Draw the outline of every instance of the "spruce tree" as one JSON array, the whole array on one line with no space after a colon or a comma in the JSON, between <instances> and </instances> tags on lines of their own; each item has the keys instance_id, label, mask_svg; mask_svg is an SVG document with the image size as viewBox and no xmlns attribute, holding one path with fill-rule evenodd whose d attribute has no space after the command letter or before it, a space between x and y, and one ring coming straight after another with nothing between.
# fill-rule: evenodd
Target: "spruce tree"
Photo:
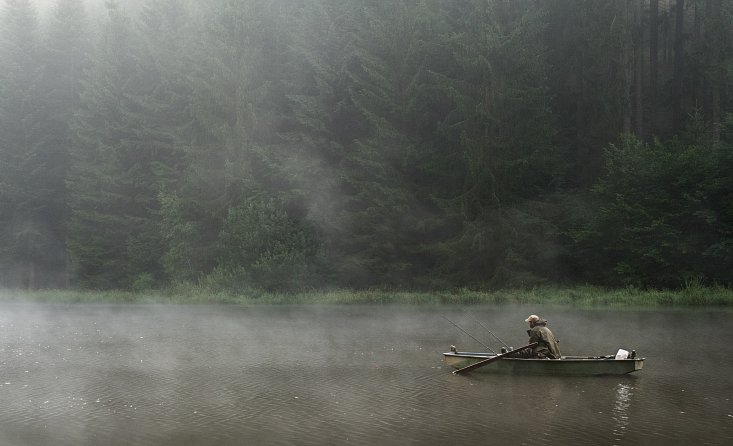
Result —
<instances>
[{"instance_id":1,"label":"spruce tree","mask_svg":"<svg viewBox=\"0 0 733 446\"><path fill-rule=\"evenodd\" d=\"M42 52L44 61L38 88L43 106L39 116L40 124L40 139L36 147L38 161L32 180L41 211L37 217L47 232L49 243L43 258L45 263L44 272L46 284L57 287L69 285L66 275L66 233L65 226L67 213L66 190L65 183L68 171L72 136L70 127L75 113L79 109L81 81L89 50L88 31L83 3L79 0L59 0L53 10L43 44Z\"/></svg>"},{"instance_id":2,"label":"spruce tree","mask_svg":"<svg viewBox=\"0 0 733 446\"><path fill-rule=\"evenodd\" d=\"M190 76L192 92L192 124L187 153L188 168L178 195L165 198L177 203L175 215L180 219L165 221L167 229L188 228L196 233L194 238L201 254L197 268L203 275L214 273L211 280L233 274L243 283L252 280L255 264L249 261L247 255L239 252L242 246L224 242L230 234L262 230L262 238L269 238L266 228L250 227L259 218L245 214L276 206L273 210L281 222L295 231L292 240L296 242L301 231L302 207L293 191L291 179L286 173L294 158L294 144L284 136L291 125L287 98L291 90L292 72L288 22L294 15L288 2L276 0L264 2L221 0L205 6L201 37L194 51L195 69ZM265 262L274 270L286 272L289 268L276 266L278 261L291 262L284 257L276 256L256 262L260 271ZM284 250L303 250L305 245L297 244ZM168 262L181 258L177 255L169 255ZM296 258L306 258L306 253L300 253ZM302 268L294 266L293 273Z\"/></svg>"},{"instance_id":3,"label":"spruce tree","mask_svg":"<svg viewBox=\"0 0 733 446\"><path fill-rule=\"evenodd\" d=\"M444 5L443 12L453 32L446 33L444 42L455 62L441 77L446 112L440 126L440 138L446 142L445 165L451 166L446 193L435 196L446 212L445 220L454 224L433 249L440 258L437 267L444 276L457 283L486 284L499 285L541 280L539 265L534 260L539 253L545 252L544 235L552 236L554 229L541 208L532 208L531 203L551 193L564 175L564 157L554 151L553 138L555 123L550 107L552 97L548 87L548 67L545 48L541 38L545 22L544 10L529 2L467 2L471 6ZM543 236L527 238L533 232L539 232Z\"/></svg>"},{"instance_id":4,"label":"spruce tree","mask_svg":"<svg viewBox=\"0 0 733 446\"><path fill-rule=\"evenodd\" d=\"M162 125L168 117L160 108L165 101L160 99L166 92L158 69L131 21L114 3L108 3L109 21L84 83L81 107L75 122L75 139L69 183L70 189L69 251L76 280L81 285L100 288L142 286L151 286L162 277L162 246L157 214L159 193L174 182L178 159L169 129Z\"/></svg>"},{"instance_id":5,"label":"spruce tree","mask_svg":"<svg viewBox=\"0 0 733 446\"><path fill-rule=\"evenodd\" d=\"M41 106L37 88L41 71L39 47L40 41L36 12L28 0L5 0L0 18L0 66L4 67L0 73L0 271L0 282L7 286L35 287L40 285L41 270L46 251L57 248L50 239L52 235L42 218L44 206L49 204L39 195L33 180L38 178L45 160L38 150L40 137L39 115Z\"/></svg>"}]
</instances>

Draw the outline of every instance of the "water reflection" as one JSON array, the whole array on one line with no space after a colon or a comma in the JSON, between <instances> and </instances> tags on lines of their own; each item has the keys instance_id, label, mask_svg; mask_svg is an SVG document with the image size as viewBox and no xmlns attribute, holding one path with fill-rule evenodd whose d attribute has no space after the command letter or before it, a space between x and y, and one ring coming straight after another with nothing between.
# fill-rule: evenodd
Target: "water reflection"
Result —
<instances>
[{"instance_id":1,"label":"water reflection","mask_svg":"<svg viewBox=\"0 0 733 446\"><path fill-rule=\"evenodd\" d=\"M612 418L614 423L613 436L617 439L621 439L626 433L629 422L629 409L631 404L631 400L633 396L633 388L630 384L618 383L615 389L615 401Z\"/></svg>"},{"instance_id":2,"label":"water reflection","mask_svg":"<svg viewBox=\"0 0 733 446\"><path fill-rule=\"evenodd\" d=\"M561 312L519 306L502 308L353 306L343 307L267 307L43 306L25 307L0 304L0 445L146 445L167 446L211 444L313 445L334 444L362 445L513 444L577 445L646 444L733 444L732 402L733 378L723 364L733 363L733 352L726 340L716 336L720 326L729 323L732 314L721 314L719 309L699 315L668 312L611 312L565 309ZM477 318L514 346L525 340L524 317L535 311L552 316L568 353L609 353L621 345L633 345L649 360L642 373L627 377L552 377L473 374L458 376L442 365L442 351L456 342L471 350L473 341L444 321L443 314L465 327ZM696 349L697 355L666 356L671 346L659 340L672 336L678 350ZM603 337L593 338L599 323L604 327Z\"/></svg>"}]
</instances>

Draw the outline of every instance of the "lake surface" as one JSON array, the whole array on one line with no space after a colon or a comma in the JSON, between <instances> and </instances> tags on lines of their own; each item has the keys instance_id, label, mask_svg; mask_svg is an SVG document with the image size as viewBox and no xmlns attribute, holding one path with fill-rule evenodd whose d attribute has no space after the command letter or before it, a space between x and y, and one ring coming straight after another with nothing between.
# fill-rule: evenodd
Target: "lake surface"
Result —
<instances>
[{"instance_id":1,"label":"lake surface","mask_svg":"<svg viewBox=\"0 0 733 446\"><path fill-rule=\"evenodd\" d=\"M531 306L279 306L257 307L221 306L171 306L45 305L0 302L0 445L324 445L555 444L562 445L733 444L733 349L730 338L732 310L588 310ZM453 343L461 350L483 350L480 345L443 319L448 318L497 351L502 345L478 324L478 320L510 346L526 344L525 317L532 312L545 317L561 342L562 354L613 355L618 348L633 349L647 359L643 371L621 377L525 377L484 374L454 375L442 362L442 354Z\"/></svg>"}]
</instances>

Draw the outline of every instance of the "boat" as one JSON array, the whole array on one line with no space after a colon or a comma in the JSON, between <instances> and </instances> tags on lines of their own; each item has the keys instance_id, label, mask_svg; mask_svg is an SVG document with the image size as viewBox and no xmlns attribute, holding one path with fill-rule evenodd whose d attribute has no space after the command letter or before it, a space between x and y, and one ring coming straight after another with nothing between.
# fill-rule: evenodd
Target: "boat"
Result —
<instances>
[{"instance_id":1,"label":"boat","mask_svg":"<svg viewBox=\"0 0 733 446\"><path fill-rule=\"evenodd\" d=\"M615 355L599 356L563 356L559 359L519 358L504 357L475 369L476 372L527 375L582 376L617 375L628 374L642 369L645 358L638 358L634 351L627 357ZM450 352L443 353L446 365L458 370L471 365L497 356L498 355L478 352L466 352L456 351L453 346Z\"/></svg>"}]
</instances>

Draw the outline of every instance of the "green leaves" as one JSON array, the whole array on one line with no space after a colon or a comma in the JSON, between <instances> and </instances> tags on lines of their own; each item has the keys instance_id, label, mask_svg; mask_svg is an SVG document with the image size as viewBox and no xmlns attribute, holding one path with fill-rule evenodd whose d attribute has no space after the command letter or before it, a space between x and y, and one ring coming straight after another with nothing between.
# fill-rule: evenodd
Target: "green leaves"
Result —
<instances>
[{"instance_id":1,"label":"green leaves","mask_svg":"<svg viewBox=\"0 0 733 446\"><path fill-rule=\"evenodd\" d=\"M74 145L68 183L70 191L68 202L70 213L68 224L69 253L77 283L85 286L102 288L128 287L144 273L156 280L163 279L161 259L164 247L160 236L157 211L159 193L177 185L182 153L176 146L178 139L173 134L185 121L178 110L174 110L176 95L171 91L176 86L161 74L159 62L144 44L144 38L154 39L155 27L147 27L142 35L135 34L132 22L113 3L108 6L109 21L90 68L87 72L80 107L74 123Z\"/></svg>"},{"instance_id":2,"label":"green leaves","mask_svg":"<svg viewBox=\"0 0 733 446\"><path fill-rule=\"evenodd\" d=\"M725 281L727 273L722 273L731 263L731 250L727 242L733 226L725 205L717 198L729 188L723 185L729 176L731 145L726 145L718 149L698 143L691 144L676 140L666 144L647 145L629 137L621 146L610 146L607 155L607 173L595 187L596 213L582 232L575 233L584 249L594 248L595 252L583 252L592 257L599 268L591 268L596 274L606 266L615 272L616 277L607 276L606 281L669 286L680 286L688 277L707 277L709 281Z\"/></svg>"},{"instance_id":3,"label":"green leaves","mask_svg":"<svg viewBox=\"0 0 733 446\"><path fill-rule=\"evenodd\" d=\"M281 204L273 200L264 201L254 198L238 206L230 208L219 237L218 251L220 255L219 269L225 271L238 271L238 279L243 283L267 289L296 289L305 287L310 280L307 275L309 264L316 253L312 239L307 232L288 217Z\"/></svg>"},{"instance_id":4,"label":"green leaves","mask_svg":"<svg viewBox=\"0 0 733 446\"><path fill-rule=\"evenodd\" d=\"M644 2L497 0L313 0L246 0L109 2L103 24L86 22L81 0L59 0L41 29L29 0L6 0L0 20L0 284L14 286L146 287L196 283L235 290L256 288L522 286L561 281L674 285L686 278L729 283L733 210L731 191L731 77L733 9L715 0L680 12L681 23L674 22L674 2L661 2L652 14ZM686 113L691 126L674 127ZM637 134L648 145L621 135Z\"/></svg>"}]
</instances>

